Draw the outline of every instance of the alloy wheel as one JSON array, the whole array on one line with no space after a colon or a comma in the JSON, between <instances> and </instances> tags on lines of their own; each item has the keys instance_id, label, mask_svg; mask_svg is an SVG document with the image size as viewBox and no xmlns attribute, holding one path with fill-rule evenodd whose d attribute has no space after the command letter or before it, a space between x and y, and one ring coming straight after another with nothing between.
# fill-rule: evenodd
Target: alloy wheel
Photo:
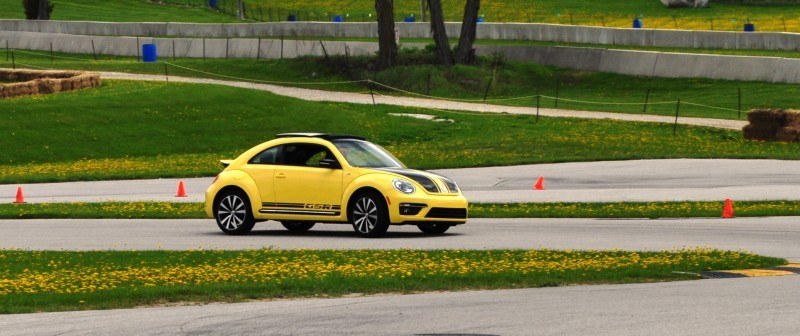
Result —
<instances>
[{"instance_id":1,"label":"alloy wheel","mask_svg":"<svg viewBox=\"0 0 800 336\"><path fill-rule=\"evenodd\" d=\"M378 222L378 207L372 199L368 197L364 197L357 201L353 212L354 218L353 218L355 229L361 233L367 234L372 232Z\"/></svg>"},{"instance_id":2,"label":"alloy wheel","mask_svg":"<svg viewBox=\"0 0 800 336\"><path fill-rule=\"evenodd\" d=\"M217 215L219 223L227 230L233 231L238 229L247 219L247 213L245 203L243 199L237 195L234 194L225 196L220 202Z\"/></svg>"}]
</instances>

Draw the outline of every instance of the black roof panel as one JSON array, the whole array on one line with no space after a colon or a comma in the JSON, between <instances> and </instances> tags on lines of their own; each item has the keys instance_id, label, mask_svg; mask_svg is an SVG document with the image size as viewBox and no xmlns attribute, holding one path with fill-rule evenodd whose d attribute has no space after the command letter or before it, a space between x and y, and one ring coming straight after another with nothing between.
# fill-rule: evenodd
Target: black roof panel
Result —
<instances>
[{"instance_id":1,"label":"black roof panel","mask_svg":"<svg viewBox=\"0 0 800 336\"><path fill-rule=\"evenodd\" d=\"M275 135L277 138L296 137L310 137L319 138L327 140L347 139L366 140L366 138L360 136L339 134L319 133L283 133Z\"/></svg>"}]
</instances>

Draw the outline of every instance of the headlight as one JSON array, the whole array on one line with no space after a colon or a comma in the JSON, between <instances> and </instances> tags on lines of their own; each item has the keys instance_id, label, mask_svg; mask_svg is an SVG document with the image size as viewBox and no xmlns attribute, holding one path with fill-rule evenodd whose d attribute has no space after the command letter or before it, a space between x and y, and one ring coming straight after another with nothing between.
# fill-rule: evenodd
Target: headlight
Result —
<instances>
[{"instance_id":1,"label":"headlight","mask_svg":"<svg viewBox=\"0 0 800 336\"><path fill-rule=\"evenodd\" d=\"M415 188L413 184L405 180L397 179L396 179L392 181L392 183L393 187L397 190L403 193L407 194L411 194L415 192Z\"/></svg>"}]
</instances>

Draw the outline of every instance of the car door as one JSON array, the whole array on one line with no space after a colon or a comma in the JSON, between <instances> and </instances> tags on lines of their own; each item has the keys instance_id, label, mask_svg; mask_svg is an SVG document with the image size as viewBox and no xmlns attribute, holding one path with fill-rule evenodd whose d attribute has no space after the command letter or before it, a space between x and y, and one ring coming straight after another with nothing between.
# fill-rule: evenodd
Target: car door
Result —
<instances>
[{"instance_id":1,"label":"car door","mask_svg":"<svg viewBox=\"0 0 800 336\"><path fill-rule=\"evenodd\" d=\"M303 143L291 143L283 145L282 156L282 164L275 169L274 176L274 187L276 202L275 207L284 213L291 214L317 216L339 216L341 212L342 184L343 172L341 168L320 167L319 161L323 159L337 159L327 147L319 144Z\"/></svg>"},{"instance_id":2,"label":"car door","mask_svg":"<svg viewBox=\"0 0 800 336\"><path fill-rule=\"evenodd\" d=\"M280 158L282 146L276 146L267 149L256 155L250 159L243 169L255 182L258 189L260 198L262 203L270 203L275 202L275 195L273 183L274 181L274 173Z\"/></svg>"}]
</instances>

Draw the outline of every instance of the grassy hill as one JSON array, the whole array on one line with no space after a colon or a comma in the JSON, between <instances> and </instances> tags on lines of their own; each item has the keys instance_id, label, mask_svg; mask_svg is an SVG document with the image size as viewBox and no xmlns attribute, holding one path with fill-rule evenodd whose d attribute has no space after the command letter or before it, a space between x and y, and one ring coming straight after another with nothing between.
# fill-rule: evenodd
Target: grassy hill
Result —
<instances>
[{"instance_id":1,"label":"grassy hill","mask_svg":"<svg viewBox=\"0 0 800 336\"><path fill-rule=\"evenodd\" d=\"M800 4L791 1L776 5L753 5L751 1L736 1L714 2L712 7L704 9L683 8L679 9L668 9L657 0L598 1L594 0L483 0L480 12L487 22L536 22L617 27L630 27L632 19L638 17L643 19L645 27L671 29L691 29L742 30L743 24L749 21L755 23L758 31L789 31L800 32ZM171 22L236 22L232 14L236 0L218 0L220 8L230 14L225 14L205 8L206 0L113 0L50 0L56 5L53 15L53 20L80 20L132 22L136 21ZM246 0L245 10L249 21L284 21L291 14L297 15L300 20L315 21L330 21L333 15L344 15L346 21L375 21L374 0L344 0L340 1L324 0L286 1ZM398 21L409 15L421 16L420 2L416 0L395 0L395 10ZM20 0L0 0L0 18L24 18ZM445 18L450 21L461 21L464 1L444 1Z\"/></svg>"},{"instance_id":2,"label":"grassy hill","mask_svg":"<svg viewBox=\"0 0 800 336\"><path fill-rule=\"evenodd\" d=\"M6 135L0 139L0 183L212 175L220 170L218 159L229 158L282 132L303 131L360 134L388 148L409 166L421 168L465 167L550 162L667 158L757 158L800 159L800 144L767 143L743 140L740 132L679 125L675 136L671 125L599 120L543 118L537 123L534 116L490 115L395 107L302 101L253 90L210 85L119 81L107 81L101 88L32 97L0 100L0 128ZM455 122L435 122L391 115L390 113L420 113L450 119Z\"/></svg>"},{"instance_id":3,"label":"grassy hill","mask_svg":"<svg viewBox=\"0 0 800 336\"><path fill-rule=\"evenodd\" d=\"M714 2L712 7L703 9L686 8L668 9L657 0L628 0L622 1L598 0L484 0L481 4L481 14L487 22L540 22L566 24L623 27L630 27L634 17L643 18L645 27L672 29L711 29L720 30L742 30L743 24L749 20L757 25L757 30L800 31L800 18L796 14L800 8L799 4L773 5L750 5L733 2L720 3ZM330 20L331 15L344 15L348 21L374 21L374 0L345 0L341 1L321 0L286 1L251 0L247 2L253 18L266 21L285 20L289 14L297 14L301 20ZM395 9L398 21L409 15L421 16L420 2L416 0L395 0ZM443 1L445 16L448 21L460 21L463 14L464 1ZM237 0L219 0L224 6ZM175 3L180 3L185 0L166 0Z\"/></svg>"},{"instance_id":4,"label":"grassy hill","mask_svg":"<svg viewBox=\"0 0 800 336\"><path fill-rule=\"evenodd\" d=\"M797 84L733 81L694 78L663 78L601 73L559 68L527 63L499 61L495 71L493 58L486 57L476 66L457 66L446 68L428 65L425 60L434 57L425 51L403 50L400 54L401 66L376 73L372 72L371 59L364 57L350 57L347 62L343 57L286 59L280 60L230 59L161 59L169 62L169 75L251 81L276 81L288 85L325 90L363 92L370 90L367 84L339 82L372 78L378 82L410 93L379 87L375 88L379 93L397 95L427 95L446 98L479 101L486 95L489 103L505 105L537 106L536 94L541 95L540 106L548 108L556 107L554 96L559 96L558 108L567 109L650 114L673 116L676 110L676 100L681 99L680 116L728 119L743 119L746 112L754 108L800 108ZM96 62L90 55L60 54L52 61L47 53L16 50L17 67L71 69L156 74L164 74L164 63L138 63L134 57L101 56ZM0 54L0 67L13 67ZM742 92L742 114L738 110L738 91ZM306 85L300 83L316 83L320 85ZM646 110L643 105L647 98L648 104ZM338 83L321 85L326 82Z\"/></svg>"},{"instance_id":5,"label":"grassy hill","mask_svg":"<svg viewBox=\"0 0 800 336\"><path fill-rule=\"evenodd\" d=\"M232 22L237 21L233 17L205 8L203 0L191 0L175 1L171 4L139 0L50 0L55 5L51 19L56 20L133 22ZM0 18L11 19L24 19L24 12L21 0L0 0Z\"/></svg>"}]
</instances>

